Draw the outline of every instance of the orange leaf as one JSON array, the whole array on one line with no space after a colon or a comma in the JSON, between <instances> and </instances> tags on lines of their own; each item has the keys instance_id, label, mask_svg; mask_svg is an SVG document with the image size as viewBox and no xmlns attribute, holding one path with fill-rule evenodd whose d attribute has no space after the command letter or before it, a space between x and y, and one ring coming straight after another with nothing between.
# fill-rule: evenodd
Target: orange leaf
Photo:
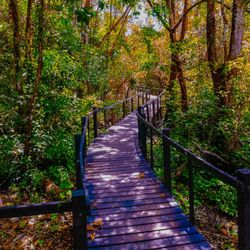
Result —
<instances>
[{"instance_id":1,"label":"orange leaf","mask_svg":"<svg viewBox=\"0 0 250 250\"><path fill-rule=\"evenodd\" d=\"M161 198L165 198L166 196L166 194L162 193L160 195Z\"/></svg>"},{"instance_id":2,"label":"orange leaf","mask_svg":"<svg viewBox=\"0 0 250 250\"><path fill-rule=\"evenodd\" d=\"M15 223L12 227L13 231L14 230L20 225L17 223Z\"/></svg>"},{"instance_id":3,"label":"orange leaf","mask_svg":"<svg viewBox=\"0 0 250 250\"><path fill-rule=\"evenodd\" d=\"M228 235L228 233L226 229L222 227L220 230L224 235Z\"/></svg>"},{"instance_id":4,"label":"orange leaf","mask_svg":"<svg viewBox=\"0 0 250 250\"><path fill-rule=\"evenodd\" d=\"M103 223L103 222L102 218L98 218L97 220L96 218L93 224L95 226L100 227Z\"/></svg>"},{"instance_id":5,"label":"orange leaf","mask_svg":"<svg viewBox=\"0 0 250 250\"><path fill-rule=\"evenodd\" d=\"M87 231L94 231L95 229L93 225L94 224L88 224L87 227Z\"/></svg>"},{"instance_id":6,"label":"orange leaf","mask_svg":"<svg viewBox=\"0 0 250 250\"><path fill-rule=\"evenodd\" d=\"M93 242L95 239L95 233L93 232L91 233L90 234L90 238Z\"/></svg>"},{"instance_id":7,"label":"orange leaf","mask_svg":"<svg viewBox=\"0 0 250 250\"><path fill-rule=\"evenodd\" d=\"M139 179L143 179L145 177L145 173L144 172L140 172L138 177Z\"/></svg>"}]
</instances>

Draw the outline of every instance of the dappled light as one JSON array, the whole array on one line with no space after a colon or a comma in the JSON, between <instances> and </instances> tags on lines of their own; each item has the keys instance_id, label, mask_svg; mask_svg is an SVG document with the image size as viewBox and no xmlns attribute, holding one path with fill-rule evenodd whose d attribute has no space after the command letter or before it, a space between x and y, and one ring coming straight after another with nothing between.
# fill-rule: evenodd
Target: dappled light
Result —
<instances>
[{"instance_id":1,"label":"dappled light","mask_svg":"<svg viewBox=\"0 0 250 250\"><path fill-rule=\"evenodd\" d=\"M250 67L250 0L25 0L1 0L0 16L0 249L74 250L142 250L159 249L186 250L231 249L250 250L250 244Z\"/></svg>"},{"instance_id":2,"label":"dappled light","mask_svg":"<svg viewBox=\"0 0 250 250\"><path fill-rule=\"evenodd\" d=\"M98 230L90 230L89 234L90 238L89 243L90 247L100 247L105 250L110 245L119 249L129 249L128 243L134 244L135 249L146 249L151 245L156 244L157 247L168 247L195 243L198 236L200 245L204 249L211 249L204 239L191 224L163 185L157 179L153 171L143 157L140 156L140 150L136 142L138 137L137 119L135 113L133 113L117 124L111 127L107 133L101 139L97 138L88 150L86 169L86 173L87 187L89 190L92 207L91 215L88 219L90 224L98 218L102 218L103 224ZM151 110L150 116L154 115ZM94 240L92 235L94 231Z\"/></svg>"}]
</instances>

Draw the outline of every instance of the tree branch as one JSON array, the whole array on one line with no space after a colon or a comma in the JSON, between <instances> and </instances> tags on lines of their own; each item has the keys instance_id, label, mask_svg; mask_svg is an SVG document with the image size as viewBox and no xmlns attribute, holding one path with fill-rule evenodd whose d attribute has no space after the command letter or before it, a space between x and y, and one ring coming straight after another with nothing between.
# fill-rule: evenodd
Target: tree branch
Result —
<instances>
[{"instance_id":1,"label":"tree branch","mask_svg":"<svg viewBox=\"0 0 250 250\"><path fill-rule=\"evenodd\" d=\"M197 2L196 3L187 9L180 18L173 28L170 29L173 31L175 31L179 26L182 22L183 20L190 11L198 5L202 3L206 2L206 0L202 0Z\"/></svg>"},{"instance_id":2,"label":"tree branch","mask_svg":"<svg viewBox=\"0 0 250 250\"><path fill-rule=\"evenodd\" d=\"M155 13L158 19L166 29L170 32L171 32L171 29L169 25L168 24L164 19L159 13ZM152 10L154 10L154 5L151 0L147 0L148 3Z\"/></svg>"},{"instance_id":3,"label":"tree branch","mask_svg":"<svg viewBox=\"0 0 250 250\"><path fill-rule=\"evenodd\" d=\"M98 47L102 47L101 46L106 39L117 26L123 19L124 18L127 16L130 11L130 7L128 6L125 11L122 15L110 28L107 32L102 38L98 45Z\"/></svg>"}]
</instances>

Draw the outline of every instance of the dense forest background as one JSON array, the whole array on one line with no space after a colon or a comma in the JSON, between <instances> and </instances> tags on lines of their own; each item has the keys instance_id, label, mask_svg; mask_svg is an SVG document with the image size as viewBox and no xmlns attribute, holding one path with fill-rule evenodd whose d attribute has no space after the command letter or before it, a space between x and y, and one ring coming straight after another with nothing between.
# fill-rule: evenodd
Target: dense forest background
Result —
<instances>
[{"instance_id":1,"label":"dense forest background","mask_svg":"<svg viewBox=\"0 0 250 250\"><path fill-rule=\"evenodd\" d=\"M250 53L250 5L248 0L179 0L149 0L145 1L123 0L10 0L1 2L0 11L0 79L1 89L0 116L1 130L0 184L2 190L10 190L19 194L14 203L22 202L23 192L29 193L31 202L41 201L44 183L52 182L61 190L57 198L66 199L73 185L74 167L74 145L73 136L80 132L81 117L89 112L93 106L101 107L129 96L135 86L144 86L148 88L159 88L167 90L165 126L171 128L171 136L180 143L228 172L233 173L236 169L250 166ZM205 201L217 206L219 210L230 216L236 216L236 194L231 188L204 172L200 171L196 183L196 190L200 194L197 205ZM185 204L185 193L182 188L186 180L185 162L176 153L174 159L177 193Z\"/></svg>"}]
</instances>

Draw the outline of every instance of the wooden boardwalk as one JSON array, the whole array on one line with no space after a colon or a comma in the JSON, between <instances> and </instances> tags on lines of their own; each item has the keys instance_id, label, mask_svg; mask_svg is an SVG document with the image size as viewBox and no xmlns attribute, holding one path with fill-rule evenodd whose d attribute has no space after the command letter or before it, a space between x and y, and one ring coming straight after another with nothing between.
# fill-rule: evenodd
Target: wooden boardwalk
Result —
<instances>
[{"instance_id":1,"label":"wooden boardwalk","mask_svg":"<svg viewBox=\"0 0 250 250\"><path fill-rule=\"evenodd\" d=\"M157 178L149 166L141 156L139 148L137 145L137 120L136 116L133 112L120 122L110 128L108 133L95 139L92 145L88 148L86 170L87 188L90 194L91 206L91 215L89 218L89 224L97 219L102 219L103 223L100 229L95 231L95 240L89 240L88 249L140 249L144 250L149 249L212 249L201 234L197 232L196 228L192 226L187 217L183 213L174 200Z\"/></svg>"}]
</instances>

